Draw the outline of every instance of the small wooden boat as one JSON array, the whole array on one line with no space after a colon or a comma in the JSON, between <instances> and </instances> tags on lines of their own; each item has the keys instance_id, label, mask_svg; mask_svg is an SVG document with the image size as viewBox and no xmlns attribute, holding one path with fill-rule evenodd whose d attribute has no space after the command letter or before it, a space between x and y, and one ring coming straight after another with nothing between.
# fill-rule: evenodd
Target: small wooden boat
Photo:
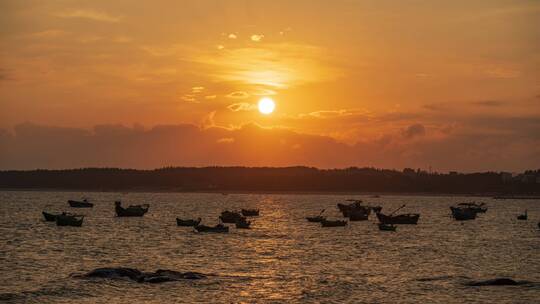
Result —
<instances>
[{"instance_id":1,"label":"small wooden boat","mask_svg":"<svg viewBox=\"0 0 540 304\"><path fill-rule=\"evenodd\" d=\"M149 205L148 204L138 205L131 205L127 208L123 208L120 201L116 201L115 204L115 211L118 217L141 217L146 213L147 213L149 209Z\"/></svg>"},{"instance_id":2,"label":"small wooden boat","mask_svg":"<svg viewBox=\"0 0 540 304\"><path fill-rule=\"evenodd\" d=\"M93 207L93 203L88 202L88 200L86 199L81 200L83 201L68 200L68 205L69 203L70 207L77 208L91 208Z\"/></svg>"},{"instance_id":3,"label":"small wooden boat","mask_svg":"<svg viewBox=\"0 0 540 304\"><path fill-rule=\"evenodd\" d=\"M200 224L201 220L201 218L199 218L196 220L191 219L185 220L179 219L181 218L176 218L177 226L190 227L194 227Z\"/></svg>"},{"instance_id":4,"label":"small wooden boat","mask_svg":"<svg viewBox=\"0 0 540 304\"><path fill-rule=\"evenodd\" d=\"M83 222L84 216L82 215L75 215L64 213L63 213L56 216L56 222L57 226L66 226L81 227Z\"/></svg>"},{"instance_id":5,"label":"small wooden boat","mask_svg":"<svg viewBox=\"0 0 540 304\"><path fill-rule=\"evenodd\" d=\"M380 212L383 208L379 206L374 206L362 205L362 200L354 200L350 199L346 201L350 201L354 202L350 204L346 204L338 203L337 206L340 211L343 215L345 217L349 217L350 213L358 211L365 213L369 216L372 210L376 212Z\"/></svg>"},{"instance_id":6,"label":"small wooden boat","mask_svg":"<svg viewBox=\"0 0 540 304\"><path fill-rule=\"evenodd\" d=\"M321 221L321 226L324 227L342 227L347 225L347 221L341 220L325 220Z\"/></svg>"},{"instance_id":7,"label":"small wooden boat","mask_svg":"<svg viewBox=\"0 0 540 304\"><path fill-rule=\"evenodd\" d=\"M319 214L320 215L309 217L307 217L305 218L309 221L307 222L314 222L319 223L326 219L327 218L321 215L325 212L325 209L322 209Z\"/></svg>"},{"instance_id":8,"label":"small wooden boat","mask_svg":"<svg viewBox=\"0 0 540 304\"><path fill-rule=\"evenodd\" d=\"M259 216L259 209L242 209L241 212L243 216Z\"/></svg>"},{"instance_id":9,"label":"small wooden boat","mask_svg":"<svg viewBox=\"0 0 540 304\"><path fill-rule=\"evenodd\" d=\"M382 211L382 207L380 206L371 206L373 207L369 207L376 213L378 213Z\"/></svg>"},{"instance_id":10,"label":"small wooden boat","mask_svg":"<svg viewBox=\"0 0 540 304\"><path fill-rule=\"evenodd\" d=\"M367 212L364 211L366 210L353 210L349 211L348 217L350 221L359 221L368 220L369 216Z\"/></svg>"},{"instance_id":11,"label":"small wooden boat","mask_svg":"<svg viewBox=\"0 0 540 304\"><path fill-rule=\"evenodd\" d=\"M390 224L417 224L420 214L411 213L409 214L404 214L393 216L389 215L385 215L381 213L376 213L378 219L381 223Z\"/></svg>"},{"instance_id":12,"label":"small wooden boat","mask_svg":"<svg viewBox=\"0 0 540 304\"><path fill-rule=\"evenodd\" d=\"M517 219L520 220L526 220L528 219L527 210L525 210L524 214L521 214L517 216Z\"/></svg>"},{"instance_id":13,"label":"small wooden boat","mask_svg":"<svg viewBox=\"0 0 540 304\"><path fill-rule=\"evenodd\" d=\"M450 207L452 214L452 215L454 219L459 221L470 220L474 220L476 217L477 213L476 209L472 208L454 207Z\"/></svg>"},{"instance_id":14,"label":"small wooden boat","mask_svg":"<svg viewBox=\"0 0 540 304\"><path fill-rule=\"evenodd\" d=\"M245 217L240 220L238 220L235 224L237 229L250 229L250 227L251 221L247 221L245 218Z\"/></svg>"},{"instance_id":15,"label":"small wooden boat","mask_svg":"<svg viewBox=\"0 0 540 304\"><path fill-rule=\"evenodd\" d=\"M218 225L211 227L213 226L198 225L194 227L198 232L204 232L223 233L228 233L230 228L222 224L216 224Z\"/></svg>"},{"instance_id":16,"label":"small wooden boat","mask_svg":"<svg viewBox=\"0 0 540 304\"><path fill-rule=\"evenodd\" d=\"M392 224L388 224L380 223L378 224L379 230L384 231L396 231L397 226L396 226Z\"/></svg>"},{"instance_id":17,"label":"small wooden boat","mask_svg":"<svg viewBox=\"0 0 540 304\"><path fill-rule=\"evenodd\" d=\"M485 203L468 202L466 203L459 203L457 206L461 208L468 208L473 210L477 213L483 213L487 212L487 207L483 207L485 206Z\"/></svg>"},{"instance_id":18,"label":"small wooden boat","mask_svg":"<svg viewBox=\"0 0 540 304\"><path fill-rule=\"evenodd\" d=\"M228 211L224 211L221 213L220 220L224 223L230 223L234 224L235 223L243 218L244 218L240 213L233 211L234 212Z\"/></svg>"},{"instance_id":19,"label":"small wooden boat","mask_svg":"<svg viewBox=\"0 0 540 304\"><path fill-rule=\"evenodd\" d=\"M326 217L322 216L315 216L313 217L306 217L307 221L310 222L314 222L319 223L326 219Z\"/></svg>"},{"instance_id":20,"label":"small wooden boat","mask_svg":"<svg viewBox=\"0 0 540 304\"><path fill-rule=\"evenodd\" d=\"M42 213L45 219L45 221L53 222L56 221L56 216L57 218L58 214L54 214L48 213L43 211Z\"/></svg>"},{"instance_id":21,"label":"small wooden boat","mask_svg":"<svg viewBox=\"0 0 540 304\"><path fill-rule=\"evenodd\" d=\"M388 215L386 215L380 212L376 213L378 219L380 223L389 224L412 224L416 225L419 219L420 215L421 214L412 213L396 215L392 215L396 212L402 208L406 206L405 204L400 207Z\"/></svg>"}]
</instances>

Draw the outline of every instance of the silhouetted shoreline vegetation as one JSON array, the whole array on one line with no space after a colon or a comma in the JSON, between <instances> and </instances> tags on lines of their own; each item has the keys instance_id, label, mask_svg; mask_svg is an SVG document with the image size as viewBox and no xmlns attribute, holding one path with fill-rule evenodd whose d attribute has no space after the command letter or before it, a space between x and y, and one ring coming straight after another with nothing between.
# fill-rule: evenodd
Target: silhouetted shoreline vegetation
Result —
<instances>
[{"instance_id":1,"label":"silhouetted shoreline vegetation","mask_svg":"<svg viewBox=\"0 0 540 304\"><path fill-rule=\"evenodd\" d=\"M407 168L402 171L371 168L321 169L300 166L275 168L265 167L169 167L152 170L144 170L109 168L90 168L59 170L0 171L0 189L41 189L104 191L167 191L190 192L348 192L450 194L538 195L540 191L540 170L532 170L513 175L503 172L463 173L452 172L447 174L433 173Z\"/></svg>"}]
</instances>

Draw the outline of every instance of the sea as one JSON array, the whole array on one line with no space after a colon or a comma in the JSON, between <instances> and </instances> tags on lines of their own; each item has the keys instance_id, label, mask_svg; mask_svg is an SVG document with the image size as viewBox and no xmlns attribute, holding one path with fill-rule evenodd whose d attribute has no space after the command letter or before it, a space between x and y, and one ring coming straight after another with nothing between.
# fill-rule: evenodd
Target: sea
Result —
<instances>
[{"instance_id":1,"label":"sea","mask_svg":"<svg viewBox=\"0 0 540 304\"><path fill-rule=\"evenodd\" d=\"M448 303L540 303L540 200L497 200L486 197L388 195L292 194L63 192L59 191L2 191L0 195L0 303ZM382 213L389 213L404 205L397 213L421 213L418 225L398 225L396 232L379 231L374 213L367 221L349 222L346 227L323 228L317 223L310 223L305 218L321 212L330 219L342 218L336 206L348 199L362 199L366 205L383 206ZM135 282L126 278L81 278L83 274L103 267L128 267L147 272L163 269L204 273L205 278L198 280L183 280L156 284ZM251 218L252 229L239 230L232 225L228 234L196 233L192 227L177 227L175 218L202 218L202 224L216 225L221 211L260 208L260 216ZM484 202L489 209L475 220L459 222L452 219L449 207L458 203L471 201ZM54 222L45 222L41 211L78 213L85 215L82 227L57 227ZM125 204L150 204L149 212L141 218L120 218L115 216L114 203L118 199ZM469 286L473 283L497 278L509 278L524 283L516 286ZM93 208L83 209L70 208L66 200L86 197L95 204ZM528 220L518 220L516 216L528 210Z\"/></svg>"}]
</instances>

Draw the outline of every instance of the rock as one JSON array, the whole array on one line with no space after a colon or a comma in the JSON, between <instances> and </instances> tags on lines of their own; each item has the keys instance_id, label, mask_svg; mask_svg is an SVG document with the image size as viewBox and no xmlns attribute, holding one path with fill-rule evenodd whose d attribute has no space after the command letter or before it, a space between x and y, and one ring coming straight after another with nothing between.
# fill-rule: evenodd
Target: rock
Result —
<instances>
[{"instance_id":1,"label":"rock","mask_svg":"<svg viewBox=\"0 0 540 304\"><path fill-rule=\"evenodd\" d=\"M508 278L497 278L493 279L480 281L472 281L465 284L468 286L511 286L522 285L530 283L531 282L525 281L516 281L512 279Z\"/></svg>"},{"instance_id":2,"label":"rock","mask_svg":"<svg viewBox=\"0 0 540 304\"><path fill-rule=\"evenodd\" d=\"M77 277L86 278L107 278L111 279L120 278L126 278L139 283L159 283L184 280L197 280L207 278L204 274L193 272L181 272L170 270L164 270L160 269L155 272L142 272L136 269L121 267L116 268L99 268Z\"/></svg>"}]
</instances>

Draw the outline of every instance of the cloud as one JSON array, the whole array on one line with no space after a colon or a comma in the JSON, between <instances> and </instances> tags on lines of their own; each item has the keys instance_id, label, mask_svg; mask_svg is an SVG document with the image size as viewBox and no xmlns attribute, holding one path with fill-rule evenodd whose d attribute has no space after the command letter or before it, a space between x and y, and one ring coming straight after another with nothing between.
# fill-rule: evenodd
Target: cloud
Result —
<instances>
[{"instance_id":1,"label":"cloud","mask_svg":"<svg viewBox=\"0 0 540 304\"><path fill-rule=\"evenodd\" d=\"M244 99L249 97L249 94L243 91L234 91L236 92L232 92L226 96L229 98L240 99Z\"/></svg>"},{"instance_id":2,"label":"cloud","mask_svg":"<svg viewBox=\"0 0 540 304\"><path fill-rule=\"evenodd\" d=\"M419 136L424 136L426 132L425 129L425 127L421 124L414 124L407 127L408 128L403 131L403 136L406 138L413 138Z\"/></svg>"},{"instance_id":3,"label":"cloud","mask_svg":"<svg viewBox=\"0 0 540 304\"><path fill-rule=\"evenodd\" d=\"M210 100L218 98L217 97L217 95L209 95L205 96L205 99L209 99Z\"/></svg>"},{"instance_id":4,"label":"cloud","mask_svg":"<svg viewBox=\"0 0 540 304\"><path fill-rule=\"evenodd\" d=\"M230 33L227 37L230 39L237 39L237 35L233 33Z\"/></svg>"},{"instance_id":5,"label":"cloud","mask_svg":"<svg viewBox=\"0 0 540 304\"><path fill-rule=\"evenodd\" d=\"M60 37L65 36L70 33L67 32L67 31L55 29L48 29L50 30L46 30L32 33L30 36L38 38L43 38L48 39Z\"/></svg>"},{"instance_id":6,"label":"cloud","mask_svg":"<svg viewBox=\"0 0 540 304\"><path fill-rule=\"evenodd\" d=\"M228 137L230 138L221 138L216 141L218 143L226 143L224 144L230 143L232 143L236 140L233 138Z\"/></svg>"},{"instance_id":7,"label":"cloud","mask_svg":"<svg viewBox=\"0 0 540 304\"><path fill-rule=\"evenodd\" d=\"M243 111L251 111L257 108L256 107L256 106L252 104L242 102L244 103L235 103L228 106L226 107L230 110L234 112Z\"/></svg>"},{"instance_id":8,"label":"cloud","mask_svg":"<svg viewBox=\"0 0 540 304\"><path fill-rule=\"evenodd\" d=\"M443 171L454 170L479 171L496 170L518 170L537 168L540 157L540 137L531 135L539 130L540 118L533 118L521 124L518 133L502 133L494 135L455 131L445 137L435 138L420 136L414 141L400 140L400 136L385 135L373 140L366 140L353 144L345 144L327 136L310 135L280 128L263 128L254 124L247 124L233 129L217 128L213 122L202 128L189 124L155 126L147 129L140 126L128 127L117 125L99 125L90 130L73 128L51 127L26 123L15 127L12 132L0 132L0 169L103 167L150 168L168 166L198 166L221 165L268 166L306 165L325 168L359 166L372 166L390 168L414 167L425 168L430 165L435 169ZM411 125L409 131L417 136L423 127ZM490 122L482 120L479 125ZM507 124L517 120L501 122Z\"/></svg>"},{"instance_id":9,"label":"cloud","mask_svg":"<svg viewBox=\"0 0 540 304\"><path fill-rule=\"evenodd\" d=\"M264 35L260 34L255 34L251 35L250 40L256 42L260 42L264 37Z\"/></svg>"},{"instance_id":10,"label":"cloud","mask_svg":"<svg viewBox=\"0 0 540 304\"><path fill-rule=\"evenodd\" d=\"M95 21L105 22L112 23L117 23L122 20L122 16L114 16L107 13L93 10L83 9L79 9L75 10L70 10L59 12L55 14L56 17L65 18L72 18L85 19Z\"/></svg>"},{"instance_id":11,"label":"cloud","mask_svg":"<svg viewBox=\"0 0 540 304\"><path fill-rule=\"evenodd\" d=\"M198 102L195 96L196 95L190 94L186 94L182 96L181 99L187 102L194 103Z\"/></svg>"},{"instance_id":12,"label":"cloud","mask_svg":"<svg viewBox=\"0 0 540 304\"><path fill-rule=\"evenodd\" d=\"M504 105L504 102L495 100L483 100L485 101L480 101L472 102L471 104L479 106L494 107L496 107Z\"/></svg>"},{"instance_id":13,"label":"cloud","mask_svg":"<svg viewBox=\"0 0 540 304\"><path fill-rule=\"evenodd\" d=\"M192 93L201 93L205 88L202 86L195 86L197 87L192 87Z\"/></svg>"}]
</instances>

